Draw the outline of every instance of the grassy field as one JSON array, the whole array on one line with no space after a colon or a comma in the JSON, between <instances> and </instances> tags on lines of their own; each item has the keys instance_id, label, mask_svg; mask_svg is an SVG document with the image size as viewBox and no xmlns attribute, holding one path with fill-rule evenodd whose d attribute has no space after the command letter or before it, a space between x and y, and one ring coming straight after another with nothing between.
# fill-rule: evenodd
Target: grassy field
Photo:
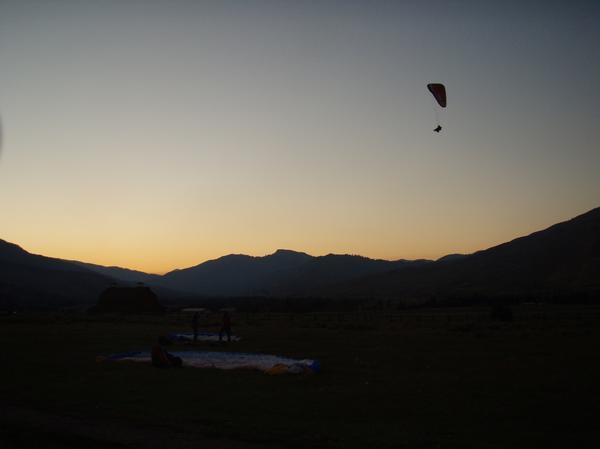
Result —
<instances>
[{"instance_id":1,"label":"grassy field","mask_svg":"<svg viewBox=\"0 0 600 449\"><path fill-rule=\"evenodd\" d=\"M152 441L172 441L169 447L208 447L200 443L208 436L216 447L233 447L228 441L254 442L275 447L420 448L597 448L600 437L597 421L600 411L600 307L516 306L514 322L491 322L487 308L437 309L372 313L322 314L246 314L234 316L234 330L243 340L218 349L202 344L177 348L260 352L320 360L323 372L314 376L292 375L270 376L259 372L185 368L162 371L143 364L96 363L95 355L150 348L157 335L187 329L188 317L104 319L81 316L21 315L0 318L1 365L0 395L3 406L0 437L14 447L136 447L144 440L94 433L94 444L82 444L62 429L49 438L33 420L63 420L73 428L103 428L116 423L149 435ZM15 411L41 416L21 423ZM215 329L217 317L204 323L207 330Z\"/></svg>"}]
</instances>

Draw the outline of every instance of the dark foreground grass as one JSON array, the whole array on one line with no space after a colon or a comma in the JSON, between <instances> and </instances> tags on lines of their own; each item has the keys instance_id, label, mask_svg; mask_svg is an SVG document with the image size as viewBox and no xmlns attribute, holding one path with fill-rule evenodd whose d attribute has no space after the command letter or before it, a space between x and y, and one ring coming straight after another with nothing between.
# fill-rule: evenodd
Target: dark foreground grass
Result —
<instances>
[{"instance_id":1,"label":"dark foreground grass","mask_svg":"<svg viewBox=\"0 0 600 449\"><path fill-rule=\"evenodd\" d=\"M0 318L1 368L0 396L5 404L37 410L57 416L79 417L99 425L112 420L167 435L171 432L216 436L295 447L402 448L533 448L598 447L600 439L597 422L600 406L600 310L592 308L544 308L542 313L517 307L515 321L507 323L490 322L484 309L468 309L371 316L276 316L254 315L237 318L235 331L245 340L220 349L198 344L197 348L271 353L320 360L323 372L313 376L269 376L258 372L184 369L162 370L134 363L96 363L95 355L149 348L158 335L186 328L173 317L156 319L102 320L79 317L26 316Z\"/></svg>"}]
</instances>

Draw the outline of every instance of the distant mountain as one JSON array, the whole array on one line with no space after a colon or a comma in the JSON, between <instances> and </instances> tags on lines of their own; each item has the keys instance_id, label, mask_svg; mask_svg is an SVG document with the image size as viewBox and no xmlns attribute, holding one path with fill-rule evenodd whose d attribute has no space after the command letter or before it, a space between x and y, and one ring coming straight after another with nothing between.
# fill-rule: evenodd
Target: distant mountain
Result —
<instances>
[{"instance_id":1,"label":"distant mountain","mask_svg":"<svg viewBox=\"0 0 600 449\"><path fill-rule=\"evenodd\" d=\"M584 214L546 229L470 255L445 257L433 263L420 266L411 266L389 273L371 276L323 289L319 293L324 296L339 297L377 297L410 299L464 297L479 295L493 296L522 295L540 297L558 295L567 295L579 292L600 292L600 207Z\"/></svg>"},{"instance_id":2,"label":"distant mountain","mask_svg":"<svg viewBox=\"0 0 600 449\"><path fill-rule=\"evenodd\" d=\"M163 304L171 304L179 300L188 299L196 294L181 290L167 287L161 284L163 277L160 275L147 273L135 270L114 266L107 267L105 266L77 261L69 261L71 262L92 271L111 278L115 283L119 283L123 286L139 284L144 284L152 289L152 290L159 298Z\"/></svg>"},{"instance_id":3,"label":"distant mountain","mask_svg":"<svg viewBox=\"0 0 600 449\"><path fill-rule=\"evenodd\" d=\"M318 257L290 250L280 249L273 254L261 257L233 254L214 259L189 268L174 270L162 276L116 267L110 267L74 261L78 265L125 282L142 282L159 289L164 288L207 297L276 296L298 296L309 295L318 288L376 273L381 273L411 265L418 265L432 262L427 260L410 261L406 260L391 261L372 259L355 255L329 255Z\"/></svg>"},{"instance_id":4,"label":"distant mountain","mask_svg":"<svg viewBox=\"0 0 600 449\"><path fill-rule=\"evenodd\" d=\"M142 283L151 284L160 282L162 276L154 274L150 274L143 272L115 266L105 266L89 263L77 261L68 261L90 270L110 277L119 280L131 283Z\"/></svg>"},{"instance_id":5,"label":"distant mountain","mask_svg":"<svg viewBox=\"0 0 600 449\"><path fill-rule=\"evenodd\" d=\"M449 254L444 256L443 256L436 260L436 262L448 262L455 261L463 258L468 256L464 254Z\"/></svg>"},{"instance_id":6,"label":"distant mountain","mask_svg":"<svg viewBox=\"0 0 600 449\"><path fill-rule=\"evenodd\" d=\"M113 282L111 278L93 272L76 264L59 259L32 254L13 244L0 239L0 307L4 308L12 306L23 307L34 306L42 306L50 308L74 305L91 304L96 300L100 292Z\"/></svg>"},{"instance_id":7,"label":"distant mountain","mask_svg":"<svg viewBox=\"0 0 600 449\"><path fill-rule=\"evenodd\" d=\"M255 257L244 255L228 255L187 269L171 271L163 276L160 285L196 293L205 296L302 296L311 295L317 288L376 273L382 273L413 264L418 265L430 262L425 260L413 261L402 260L394 261L376 260L354 255L330 255L319 257L312 256L305 253L281 249L272 254L262 257Z\"/></svg>"},{"instance_id":8,"label":"distant mountain","mask_svg":"<svg viewBox=\"0 0 600 449\"><path fill-rule=\"evenodd\" d=\"M291 272L288 276L272 287L272 293L287 296L312 296L322 288L331 285L375 274L384 273L410 266L420 266L432 262L424 259L410 261L404 260L391 261L378 259L372 259L356 255L340 255L330 254L325 256L311 258Z\"/></svg>"},{"instance_id":9,"label":"distant mountain","mask_svg":"<svg viewBox=\"0 0 600 449\"><path fill-rule=\"evenodd\" d=\"M270 294L273 286L289 276L296 269L312 258L308 254L286 250L279 250L272 254L262 257L257 257L235 254L208 261L190 268L179 270L175 270L164 275L161 281L161 285L172 288L193 292L205 296L261 296Z\"/></svg>"},{"instance_id":10,"label":"distant mountain","mask_svg":"<svg viewBox=\"0 0 600 449\"><path fill-rule=\"evenodd\" d=\"M300 252L281 250L263 257L232 254L188 268L172 271L162 276L127 269L52 258L31 254L16 245L0 240L0 306L13 302L21 304L83 304L95 301L100 291L115 281L127 284L143 283L152 287L161 299L174 300L191 297L258 297L391 298L416 300L494 296L524 295L537 297L587 292L600 292L600 207L587 213L539 232L470 255L450 254L435 261L423 260L379 260L353 255L329 255L316 257Z\"/></svg>"}]
</instances>

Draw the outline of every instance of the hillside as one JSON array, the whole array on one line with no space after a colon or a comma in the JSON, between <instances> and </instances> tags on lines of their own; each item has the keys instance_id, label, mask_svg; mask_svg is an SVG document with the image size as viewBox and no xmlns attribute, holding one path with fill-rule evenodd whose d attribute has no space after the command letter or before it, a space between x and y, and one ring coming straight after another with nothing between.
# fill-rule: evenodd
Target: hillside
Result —
<instances>
[{"instance_id":1,"label":"hillside","mask_svg":"<svg viewBox=\"0 0 600 449\"><path fill-rule=\"evenodd\" d=\"M410 266L390 273L368 277L321 290L320 295L336 297L378 297L411 299L428 298L472 297L478 295L496 296L523 295L542 297L600 291L600 207L584 214L546 229L470 255L451 258L443 258L434 263L416 267Z\"/></svg>"},{"instance_id":2,"label":"hillside","mask_svg":"<svg viewBox=\"0 0 600 449\"><path fill-rule=\"evenodd\" d=\"M27 307L31 306L53 308L57 307L87 305L91 304L95 301L102 290L112 283L113 279L91 271L76 264L59 259L42 256L29 253L17 245L0 240L0 308L21 307Z\"/></svg>"},{"instance_id":3,"label":"hillside","mask_svg":"<svg viewBox=\"0 0 600 449\"><path fill-rule=\"evenodd\" d=\"M150 284L160 282L161 276L154 274L150 274L140 271L114 266L107 266L77 261L68 261L87 269L104 275L119 280L132 283L138 283L140 282Z\"/></svg>"}]
</instances>

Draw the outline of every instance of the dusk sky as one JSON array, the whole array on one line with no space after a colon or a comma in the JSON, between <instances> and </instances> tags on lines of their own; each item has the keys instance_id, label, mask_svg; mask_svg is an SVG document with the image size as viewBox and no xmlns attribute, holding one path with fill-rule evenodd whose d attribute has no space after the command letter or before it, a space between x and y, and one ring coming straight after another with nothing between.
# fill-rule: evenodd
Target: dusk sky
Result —
<instances>
[{"instance_id":1,"label":"dusk sky","mask_svg":"<svg viewBox=\"0 0 600 449\"><path fill-rule=\"evenodd\" d=\"M281 247L314 254L349 253L378 258L436 258L449 253L475 251L521 236L600 206L600 1L256 1L0 0L0 113L4 138L0 163L0 237L39 254L161 273L232 253L266 255ZM446 84L449 104L441 115L442 133L435 134L435 105L425 85L432 81Z\"/></svg>"}]
</instances>

